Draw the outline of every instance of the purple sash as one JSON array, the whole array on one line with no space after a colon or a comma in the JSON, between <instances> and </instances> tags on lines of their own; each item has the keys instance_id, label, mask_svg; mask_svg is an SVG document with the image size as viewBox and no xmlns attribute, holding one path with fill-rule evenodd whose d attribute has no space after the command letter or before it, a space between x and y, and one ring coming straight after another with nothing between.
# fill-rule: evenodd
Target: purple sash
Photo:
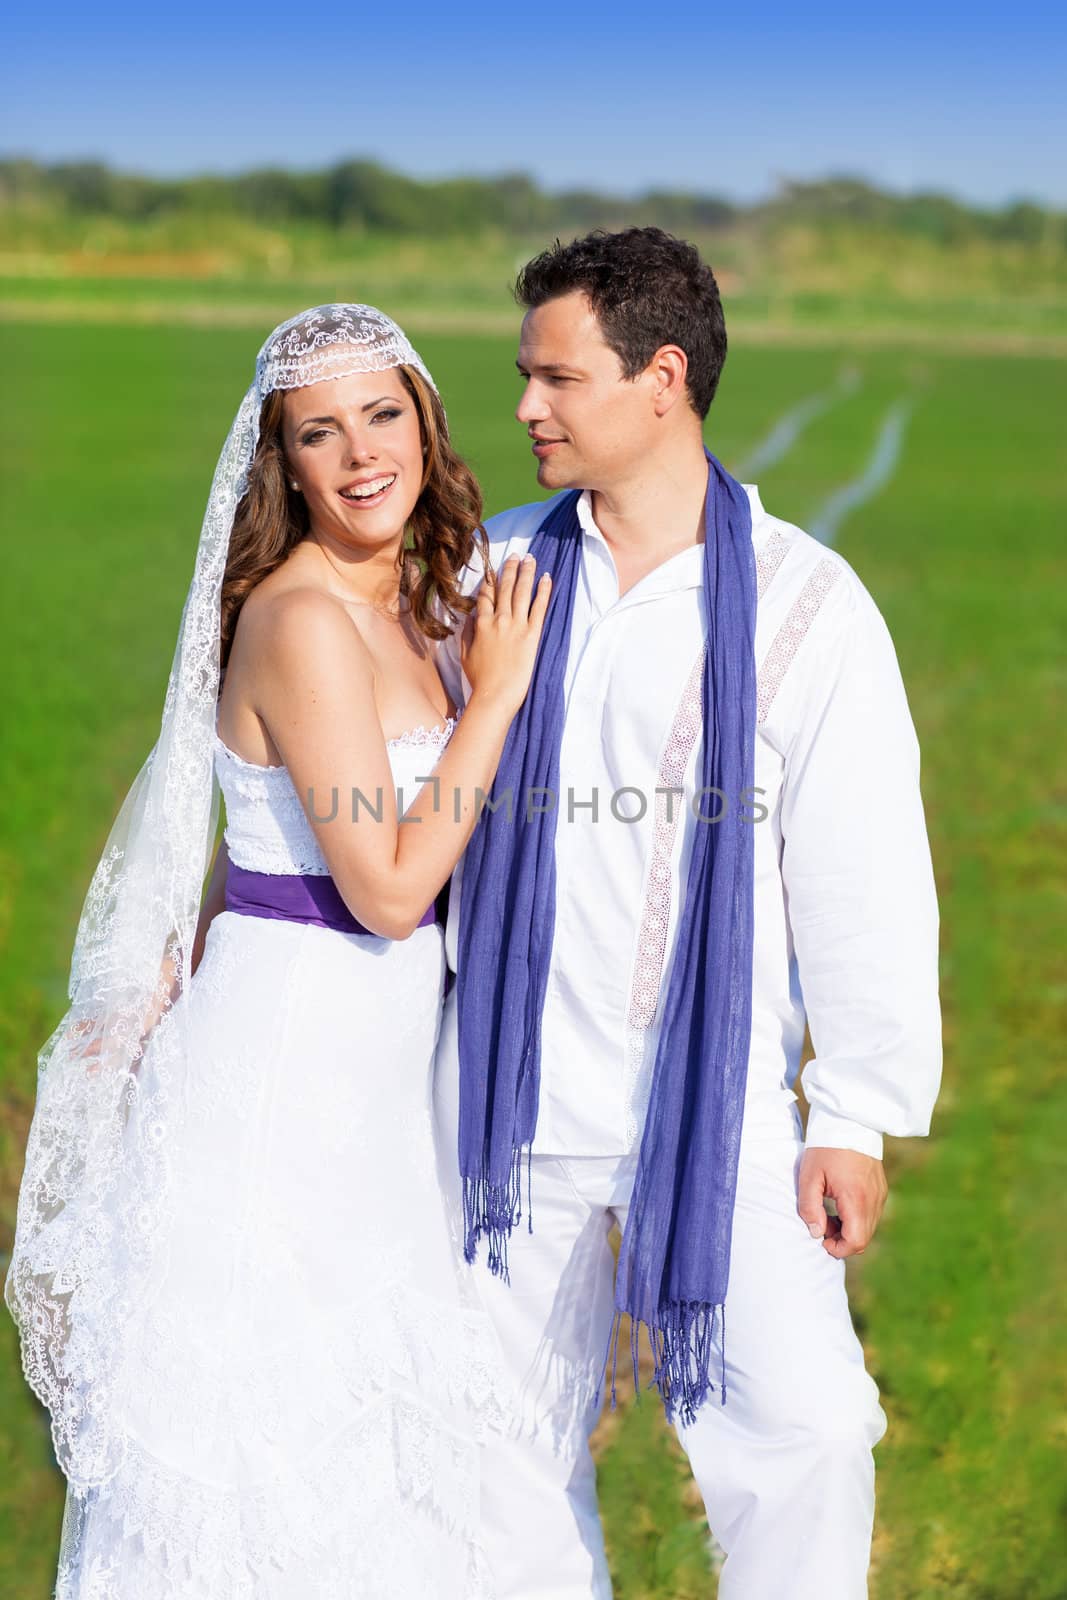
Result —
<instances>
[{"instance_id":1,"label":"purple sash","mask_svg":"<svg viewBox=\"0 0 1067 1600\"><path fill-rule=\"evenodd\" d=\"M353 917L331 877L327 875L270 874L243 869L231 861L228 867L226 886L226 910L242 915L314 925L343 933L379 937ZM436 921L436 908L432 903L421 918L418 927L430 926Z\"/></svg>"}]
</instances>

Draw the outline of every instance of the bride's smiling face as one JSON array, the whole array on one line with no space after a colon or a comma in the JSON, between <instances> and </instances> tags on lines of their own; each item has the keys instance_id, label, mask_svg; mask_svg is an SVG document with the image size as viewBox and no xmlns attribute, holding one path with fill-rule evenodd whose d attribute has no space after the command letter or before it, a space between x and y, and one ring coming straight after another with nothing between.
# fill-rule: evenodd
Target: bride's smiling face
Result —
<instances>
[{"instance_id":1,"label":"bride's smiling face","mask_svg":"<svg viewBox=\"0 0 1067 1600\"><path fill-rule=\"evenodd\" d=\"M424 466L423 442L416 404L397 367L380 372L355 373L285 392L282 429L287 478L303 493L313 531L362 548L376 548L399 538L409 519L422 489Z\"/></svg>"}]
</instances>

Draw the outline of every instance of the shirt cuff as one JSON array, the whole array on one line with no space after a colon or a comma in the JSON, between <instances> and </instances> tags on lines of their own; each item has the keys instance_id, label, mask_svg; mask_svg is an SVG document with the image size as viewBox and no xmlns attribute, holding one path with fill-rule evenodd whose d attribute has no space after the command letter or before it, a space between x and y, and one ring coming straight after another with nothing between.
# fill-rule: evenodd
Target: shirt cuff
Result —
<instances>
[{"instance_id":1,"label":"shirt cuff","mask_svg":"<svg viewBox=\"0 0 1067 1600\"><path fill-rule=\"evenodd\" d=\"M883 1154L883 1138L881 1132L814 1106L809 1109L805 1141L806 1147L818 1147L853 1150L881 1161Z\"/></svg>"}]
</instances>

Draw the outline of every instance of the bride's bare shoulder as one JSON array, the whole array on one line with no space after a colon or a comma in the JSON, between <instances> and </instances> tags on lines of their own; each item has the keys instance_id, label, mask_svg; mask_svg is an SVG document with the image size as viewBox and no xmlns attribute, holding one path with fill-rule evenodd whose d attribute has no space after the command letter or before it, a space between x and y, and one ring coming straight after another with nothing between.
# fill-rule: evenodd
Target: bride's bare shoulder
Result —
<instances>
[{"instance_id":1,"label":"bride's bare shoulder","mask_svg":"<svg viewBox=\"0 0 1067 1600\"><path fill-rule=\"evenodd\" d=\"M297 616L306 623L321 617L325 626L348 620L343 603L324 586L318 572L309 570L299 559L299 552L295 552L282 564L253 587L242 605L239 622L246 621L258 631L269 630L290 616Z\"/></svg>"},{"instance_id":2,"label":"bride's bare shoulder","mask_svg":"<svg viewBox=\"0 0 1067 1600\"><path fill-rule=\"evenodd\" d=\"M280 569L258 584L241 607L233 647L264 661L265 657L276 662L294 658L342 653L347 662L371 664L370 652L348 614L342 601L305 575Z\"/></svg>"}]
</instances>

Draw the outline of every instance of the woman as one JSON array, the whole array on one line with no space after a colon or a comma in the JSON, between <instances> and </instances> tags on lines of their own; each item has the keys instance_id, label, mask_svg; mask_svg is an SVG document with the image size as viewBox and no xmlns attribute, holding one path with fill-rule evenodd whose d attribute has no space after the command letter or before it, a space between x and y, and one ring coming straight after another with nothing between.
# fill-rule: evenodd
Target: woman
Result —
<instances>
[{"instance_id":1,"label":"woman","mask_svg":"<svg viewBox=\"0 0 1067 1600\"><path fill-rule=\"evenodd\" d=\"M27 1377L51 1410L56 1453L70 1481L57 1592L61 1600L296 1600L383 1595L456 1600L483 1590L476 1534L478 1424L494 1402L492 1345L480 1312L464 1300L435 1173L429 1083L443 987L442 942L431 908L469 836L532 671L550 586L512 562L475 604L460 595L459 576L481 534L478 485L454 453L431 377L396 325L367 306L323 306L284 323L267 341L215 474L157 744L120 814L90 890L75 946L70 1011L45 1050L6 1296L20 1326ZM474 693L459 722L434 667L433 642L475 606L464 663ZM226 910L198 918L204 871L214 833L217 784L227 804Z\"/></svg>"}]
</instances>

